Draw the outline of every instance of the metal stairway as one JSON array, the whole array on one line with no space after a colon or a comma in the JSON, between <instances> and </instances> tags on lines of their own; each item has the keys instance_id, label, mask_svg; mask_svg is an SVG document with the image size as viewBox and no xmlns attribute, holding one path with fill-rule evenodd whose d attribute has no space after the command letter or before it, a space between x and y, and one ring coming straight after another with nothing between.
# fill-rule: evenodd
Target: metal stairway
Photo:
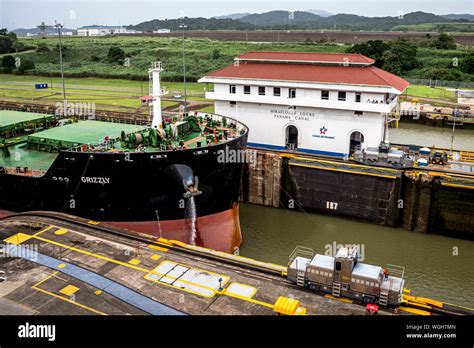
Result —
<instances>
[{"instance_id":1,"label":"metal stairway","mask_svg":"<svg viewBox=\"0 0 474 348\"><path fill-rule=\"evenodd\" d=\"M334 282L333 284L332 291L332 295L338 297L340 297L341 285L342 284L338 282Z\"/></svg>"},{"instance_id":2,"label":"metal stairway","mask_svg":"<svg viewBox=\"0 0 474 348\"><path fill-rule=\"evenodd\" d=\"M379 304L383 306L387 306L388 302L388 298L389 294L387 290L383 290L380 292L379 303Z\"/></svg>"},{"instance_id":3,"label":"metal stairway","mask_svg":"<svg viewBox=\"0 0 474 348\"><path fill-rule=\"evenodd\" d=\"M305 270L303 269L299 269L297 273L297 285L300 286L304 287L305 283Z\"/></svg>"}]
</instances>

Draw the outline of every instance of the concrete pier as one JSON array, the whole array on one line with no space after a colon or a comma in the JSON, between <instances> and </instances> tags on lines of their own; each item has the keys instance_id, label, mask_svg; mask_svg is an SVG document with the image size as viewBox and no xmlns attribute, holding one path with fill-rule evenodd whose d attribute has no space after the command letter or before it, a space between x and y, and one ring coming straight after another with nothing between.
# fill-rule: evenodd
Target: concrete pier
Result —
<instances>
[{"instance_id":1,"label":"concrete pier","mask_svg":"<svg viewBox=\"0 0 474 348\"><path fill-rule=\"evenodd\" d=\"M124 314L145 315L149 314L176 315L196 314L201 315L231 314L246 315L275 315L277 311L277 301L299 301L294 314L325 315L362 315L366 313L365 307L343 299L337 300L312 293L291 283L282 276L286 268L211 250L163 240L148 243L98 230L97 222L61 218L57 219L39 216L19 215L0 220L0 236L5 256L0 259L0 269L5 278L0 289L0 314L33 314L112 315ZM238 261L241 265L215 261L218 256L222 259Z\"/></svg>"}]
</instances>

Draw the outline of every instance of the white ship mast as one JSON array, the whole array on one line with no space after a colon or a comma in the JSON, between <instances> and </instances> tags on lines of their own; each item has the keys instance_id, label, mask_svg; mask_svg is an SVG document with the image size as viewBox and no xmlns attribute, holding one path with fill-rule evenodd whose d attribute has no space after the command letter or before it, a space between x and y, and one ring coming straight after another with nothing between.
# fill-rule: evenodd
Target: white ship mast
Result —
<instances>
[{"instance_id":1,"label":"white ship mast","mask_svg":"<svg viewBox=\"0 0 474 348\"><path fill-rule=\"evenodd\" d=\"M155 128L155 127L159 129L162 128L162 122L161 99L161 93L160 75L161 71L163 71L161 62L152 62L151 68L149 70L149 94L152 98L152 106L150 110L152 117L152 127Z\"/></svg>"}]
</instances>

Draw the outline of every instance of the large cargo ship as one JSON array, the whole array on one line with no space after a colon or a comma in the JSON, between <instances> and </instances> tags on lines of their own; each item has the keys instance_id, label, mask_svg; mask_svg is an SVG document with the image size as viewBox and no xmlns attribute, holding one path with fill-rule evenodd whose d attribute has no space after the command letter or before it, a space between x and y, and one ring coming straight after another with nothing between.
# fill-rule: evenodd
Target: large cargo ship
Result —
<instances>
[{"instance_id":1,"label":"large cargo ship","mask_svg":"<svg viewBox=\"0 0 474 348\"><path fill-rule=\"evenodd\" d=\"M219 115L197 112L169 118L161 118L159 94L155 90L152 125L105 122L91 117L72 117L58 119L57 115L44 115L0 110L0 215L23 211L44 210L63 212L148 234L230 252L242 243L238 215L238 202L243 165L238 156L225 156L245 153L248 133L247 127L236 120ZM159 89L159 76L155 76L155 89ZM161 67L156 65L152 72L158 75Z\"/></svg>"}]
</instances>

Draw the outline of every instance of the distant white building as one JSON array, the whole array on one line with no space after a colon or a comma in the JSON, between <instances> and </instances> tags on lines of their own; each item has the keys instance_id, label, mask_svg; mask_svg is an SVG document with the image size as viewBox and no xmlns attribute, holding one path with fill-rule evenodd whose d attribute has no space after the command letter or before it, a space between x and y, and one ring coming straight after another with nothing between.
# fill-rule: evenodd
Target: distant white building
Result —
<instances>
[{"instance_id":1,"label":"distant white building","mask_svg":"<svg viewBox=\"0 0 474 348\"><path fill-rule=\"evenodd\" d=\"M398 98L410 83L401 78L374 66L374 60L359 54L272 52L250 52L235 58L233 64L208 74L198 81L213 84L213 89L205 94L207 98L215 100L215 113L235 118L249 127L249 146L280 150L288 150L341 157L345 157L358 148L377 147L383 142L388 142L388 123L393 119L391 115L399 109Z\"/></svg>"},{"instance_id":2,"label":"distant white building","mask_svg":"<svg viewBox=\"0 0 474 348\"><path fill-rule=\"evenodd\" d=\"M153 33L162 34L169 33L172 31L169 29L157 29L159 30L154 30Z\"/></svg>"},{"instance_id":3,"label":"distant white building","mask_svg":"<svg viewBox=\"0 0 474 348\"><path fill-rule=\"evenodd\" d=\"M123 34L132 33L136 31L127 30L127 28L122 26L103 26L97 25L99 26L85 26L77 29L78 35L79 36L101 36L117 34Z\"/></svg>"}]
</instances>

